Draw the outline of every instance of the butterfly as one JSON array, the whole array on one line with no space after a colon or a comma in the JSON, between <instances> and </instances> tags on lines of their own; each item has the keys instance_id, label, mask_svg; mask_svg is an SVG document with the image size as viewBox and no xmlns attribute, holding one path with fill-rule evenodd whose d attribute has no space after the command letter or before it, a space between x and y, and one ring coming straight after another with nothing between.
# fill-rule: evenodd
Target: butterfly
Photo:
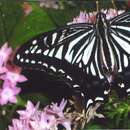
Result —
<instances>
[{"instance_id":1,"label":"butterfly","mask_svg":"<svg viewBox=\"0 0 130 130\"><path fill-rule=\"evenodd\" d=\"M125 97L130 95L130 80L129 82L130 76L130 41L130 12L125 12L109 20L106 19L106 13L98 12L96 16L96 23L86 23L70 24L48 32L45 32L33 38L21 46L16 53L14 60L15 64L24 68L43 71L47 73L51 73L55 75L60 75L63 79L68 85L74 91L82 96L85 101L85 107L88 108L98 102L105 102L107 99L111 89L115 89L120 97Z\"/></svg>"}]
</instances>

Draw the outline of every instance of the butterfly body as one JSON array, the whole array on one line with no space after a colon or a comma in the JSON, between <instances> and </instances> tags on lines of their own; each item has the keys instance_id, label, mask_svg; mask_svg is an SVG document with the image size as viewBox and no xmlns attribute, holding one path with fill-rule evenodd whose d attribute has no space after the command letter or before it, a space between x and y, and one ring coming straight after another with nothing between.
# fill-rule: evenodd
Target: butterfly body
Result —
<instances>
[{"instance_id":1,"label":"butterfly body","mask_svg":"<svg viewBox=\"0 0 130 130\"><path fill-rule=\"evenodd\" d=\"M104 101L106 97L107 97L109 93L111 88L117 87L119 90L123 90L125 94L122 95L129 95L130 91L128 84L128 80L124 80L130 78L129 72L130 72L129 60L130 50L130 12L126 12L109 20L106 19L106 15L100 11L96 16L96 22L92 24L88 23L83 23L68 25L49 32L46 32L35 37L30 40L26 43L18 50L14 59L14 63L24 68L44 71L55 75L59 74L68 85L70 87L75 91L79 91L84 98L85 98L86 102L86 107L98 101Z\"/></svg>"}]
</instances>

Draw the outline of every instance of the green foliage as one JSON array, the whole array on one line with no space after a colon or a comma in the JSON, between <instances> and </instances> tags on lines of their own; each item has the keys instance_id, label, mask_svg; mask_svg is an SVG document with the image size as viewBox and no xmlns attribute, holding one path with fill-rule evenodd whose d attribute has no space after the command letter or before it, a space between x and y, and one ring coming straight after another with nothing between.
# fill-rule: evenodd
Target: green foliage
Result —
<instances>
[{"instance_id":1,"label":"green foliage","mask_svg":"<svg viewBox=\"0 0 130 130\"><path fill-rule=\"evenodd\" d=\"M105 113L103 114L105 114L107 118L111 119L113 121L114 125L113 127L116 128L121 128L123 129L130 128L130 124L128 123L130 123L130 119L129 115L130 111L130 100L128 99L126 99L122 100L118 98L114 98L117 97L112 95L108 103L106 104L104 110L105 108Z\"/></svg>"},{"instance_id":2,"label":"green foliage","mask_svg":"<svg viewBox=\"0 0 130 130\"><path fill-rule=\"evenodd\" d=\"M10 36L11 37L15 27L16 27L17 24L20 20L23 14L22 11L20 2L16 2L17 0L10 1L6 0L2 0L4 1L0 1L0 43L2 43L9 40Z\"/></svg>"},{"instance_id":3,"label":"green foliage","mask_svg":"<svg viewBox=\"0 0 130 130\"><path fill-rule=\"evenodd\" d=\"M56 27L54 26L53 22L50 19L45 11L39 7L37 3L33 2L28 3L30 4L32 8L32 12L27 16L25 18L25 15L17 25L15 28L15 30L12 37L11 37L10 41L14 47L18 45L18 44L22 44L31 38L41 33L49 30Z\"/></svg>"},{"instance_id":4,"label":"green foliage","mask_svg":"<svg viewBox=\"0 0 130 130\"><path fill-rule=\"evenodd\" d=\"M86 125L85 129L82 130L90 130L103 129L101 125L98 124L93 122L92 120L91 122Z\"/></svg>"},{"instance_id":5,"label":"green foliage","mask_svg":"<svg viewBox=\"0 0 130 130\"><path fill-rule=\"evenodd\" d=\"M21 96L22 102L27 102L27 100L29 100L35 103L37 103L39 100L40 104L40 105L44 106L45 105L48 103L49 103L49 99L44 95L40 93L29 93L27 94L22 94ZM21 103L20 102L20 104L21 104ZM25 105L25 104L24 103L24 105Z\"/></svg>"}]
</instances>

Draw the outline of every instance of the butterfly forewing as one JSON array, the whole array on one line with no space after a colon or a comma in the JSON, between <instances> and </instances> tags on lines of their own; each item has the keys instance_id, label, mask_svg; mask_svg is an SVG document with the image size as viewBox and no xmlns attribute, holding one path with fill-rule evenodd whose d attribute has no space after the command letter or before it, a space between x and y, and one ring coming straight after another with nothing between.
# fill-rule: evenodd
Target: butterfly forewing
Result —
<instances>
[{"instance_id":1,"label":"butterfly forewing","mask_svg":"<svg viewBox=\"0 0 130 130\"><path fill-rule=\"evenodd\" d=\"M29 64L37 65L40 61L43 63L42 58L38 61L39 57L42 57L46 56L59 59L61 60L65 60L70 63L73 64L77 64L81 67L85 67L90 61L91 58L92 60L92 56L95 47L96 37L94 26L90 24L76 24L74 25L69 25L65 27L55 30L50 32L44 33L32 39L26 43L17 51L15 60L13 61L17 64L23 67L29 67Z\"/></svg>"},{"instance_id":2,"label":"butterfly forewing","mask_svg":"<svg viewBox=\"0 0 130 130\"><path fill-rule=\"evenodd\" d=\"M110 23L110 29L108 34L110 39L110 43L112 44L114 49L116 53L114 54L118 56L117 58L118 64L119 65L118 72L122 72L124 67L128 67L129 63L130 47L130 12L126 12L114 18L109 21Z\"/></svg>"}]
</instances>

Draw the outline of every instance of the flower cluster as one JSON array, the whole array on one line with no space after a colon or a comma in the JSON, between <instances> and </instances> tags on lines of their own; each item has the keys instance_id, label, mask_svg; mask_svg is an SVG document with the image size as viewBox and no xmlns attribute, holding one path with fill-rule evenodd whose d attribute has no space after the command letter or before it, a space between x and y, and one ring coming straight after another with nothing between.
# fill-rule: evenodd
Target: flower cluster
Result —
<instances>
[{"instance_id":1,"label":"flower cluster","mask_svg":"<svg viewBox=\"0 0 130 130\"><path fill-rule=\"evenodd\" d=\"M58 126L59 124L65 127L66 129L67 130L71 130L70 121L71 120L66 119L64 115L63 111L67 102L67 101L63 99L59 105L56 103L49 106L47 106L42 110L38 110L39 104L38 102L36 106L33 105L31 101L28 101L26 106L26 110L17 111L19 115L19 119L13 119L12 122L12 126L9 126L9 130L58 130Z\"/></svg>"},{"instance_id":2,"label":"flower cluster","mask_svg":"<svg viewBox=\"0 0 130 130\"><path fill-rule=\"evenodd\" d=\"M86 13L86 11L81 11L79 15L80 16L78 16L74 18L73 17L73 21L68 23L68 24L81 23L95 23L96 22L96 18L97 12L96 11L94 12ZM106 10L102 9L101 12L105 14L106 14L106 19L108 20L115 17L116 16L124 12L124 10L120 10L118 11L114 9L110 9Z\"/></svg>"},{"instance_id":3,"label":"flower cluster","mask_svg":"<svg viewBox=\"0 0 130 130\"><path fill-rule=\"evenodd\" d=\"M21 89L17 87L16 86L17 82L22 82L27 80L24 76L19 74L20 72L18 68L17 67L13 67L9 62L9 60L13 53L13 51L11 47L8 47L8 45L6 42L0 49L0 75L1 85L2 85L0 89L0 105L4 105L8 103L8 102L12 103L16 103L17 101L17 97L16 99L17 93L18 95Z\"/></svg>"}]
</instances>

